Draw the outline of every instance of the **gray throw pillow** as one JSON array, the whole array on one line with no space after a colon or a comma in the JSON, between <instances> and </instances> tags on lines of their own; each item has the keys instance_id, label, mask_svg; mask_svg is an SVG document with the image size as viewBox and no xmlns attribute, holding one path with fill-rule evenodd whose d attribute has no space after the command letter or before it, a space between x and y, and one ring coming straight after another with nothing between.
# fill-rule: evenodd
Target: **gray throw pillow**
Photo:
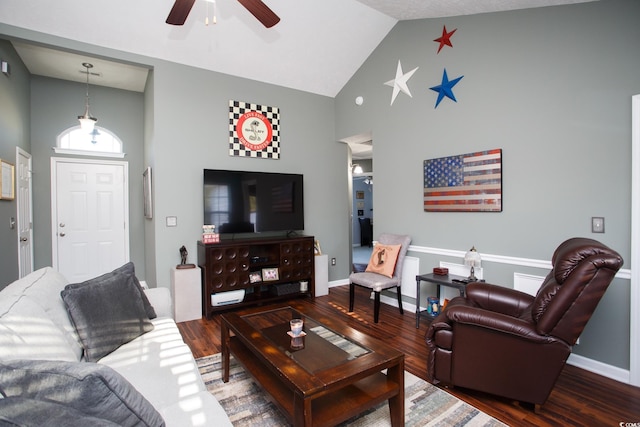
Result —
<instances>
[{"instance_id":1,"label":"gray throw pillow","mask_svg":"<svg viewBox=\"0 0 640 427\"><path fill-rule=\"evenodd\" d=\"M106 279L115 275L119 275L123 274L128 275L132 275L134 282L140 293L146 313L149 319L153 319L157 317L154 307L150 303L145 292L135 274L135 268L133 262L129 262L112 271L92 279L90 279L84 282L68 285L69 288L73 288L95 283L101 283Z\"/></svg>"},{"instance_id":2,"label":"gray throw pillow","mask_svg":"<svg viewBox=\"0 0 640 427\"><path fill-rule=\"evenodd\" d=\"M119 427L119 424L106 420L86 415L72 407L60 404L56 402L32 399L21 397L9 397L0 400L0 426L23 427L63 426L66 427Z\"/></svg>"},{"instance_id":3,"label":"gray throw pillow","mask_svg":"<svg viewBox=\"0 0 640 427\"><path fill-rule=\"evenodd\" d=\"M132 275L116 274L99 281L81 286L68 286L60 293L84 348L85 360L94 363L120 346L153 329L153 325L146 314L140 294L134 282Z\"/></svg>"},{"instance_id":4,"label":"gray throw pillow","mask_svg":"<svg viewBox=\"0 0 640 427\"><path fill-rule=\"evenodd\" d=\"M49 418L54 416L53 409L67 408L61 417L73 417L58 423L51 419L46 425L71 425L78 413L85 417L92 417L123 426L142 426L157 427L166 425L158 412L124 377L108 366L84 362L41 361L29 360L13 360L0 362L0 392L7 398L23 398L25 401L16 400L10 403L0 398L0 403L6 405L0 411L3 416L16 412L8 412L13 408L20 406L26 409L30 408L35 412L23 413L17 425L44 425L37 422L39 416L36 412L49 408ZM85 425L97 425L88 421ZM44 402L38 404L32 401Z\"/></svg>"}]
</instances>

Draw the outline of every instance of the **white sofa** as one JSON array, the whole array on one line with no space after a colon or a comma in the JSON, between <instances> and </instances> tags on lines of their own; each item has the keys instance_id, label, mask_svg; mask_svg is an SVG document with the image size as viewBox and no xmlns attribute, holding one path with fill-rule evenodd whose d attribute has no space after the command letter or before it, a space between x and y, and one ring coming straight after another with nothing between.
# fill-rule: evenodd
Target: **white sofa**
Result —
<instances>
[{"instance_id":1,"label":"white sofa","mask_svg":"<svg viewBox=\"0 0 640 427\"><path fill-rule=\"evenodd\" d=\"M229 419L217 400L206 390L189 347L184 342L175 322L171 316L171 298L168 288L156 288L143 291L158 316L151 320L154 329L122 345L97 361L96 368L103 364L114 370L128 381L159 413L167 426L231 426ZM77 363L89 368L91 362L84 361L82 342L60 294L68 283L62 275L48 267L36 271L23 278L12 283L0 291L0 362L20 360L41 360ZM100 307L101 301L95 301L96 307Z\"/></svg>"}]
</instances>

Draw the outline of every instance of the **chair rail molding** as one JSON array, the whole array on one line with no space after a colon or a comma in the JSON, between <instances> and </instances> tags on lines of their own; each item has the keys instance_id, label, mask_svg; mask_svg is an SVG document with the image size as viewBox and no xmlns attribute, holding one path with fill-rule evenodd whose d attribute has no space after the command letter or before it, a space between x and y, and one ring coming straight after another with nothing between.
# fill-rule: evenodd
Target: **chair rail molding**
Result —
<instances>
[{"instance_id":1,"label":"chair rail molding","mask_svg":"<svg viewBox=\"0 0 640 427\"><path fill-rule=\"evenodd\" d=\"M501 255L489 254L483 252L481 255L482 261L521 266L537 268L550 270L552 265L550 260L541 260ZM411 245L409 248L409 252L421 253L459 258L464 258L466 251L455 250ZM615 277L621 279L631 280L631 269L620 269Z\"/></svg>"}]
</instances>

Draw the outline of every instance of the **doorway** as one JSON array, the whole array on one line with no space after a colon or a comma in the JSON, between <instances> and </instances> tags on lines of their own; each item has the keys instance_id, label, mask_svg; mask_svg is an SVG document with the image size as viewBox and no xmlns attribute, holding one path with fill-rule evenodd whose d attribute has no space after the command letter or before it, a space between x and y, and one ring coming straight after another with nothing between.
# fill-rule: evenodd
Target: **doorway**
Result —
<instances>
[{"instance_id":1,"label":"doorway","mask_svg":"<svg viewBox=\"0 0 640 427\"><path fill-rule=\"evenodd\" d=\"M60 158L51 158L52 234L52 256L53 266L71 282L80 282L112 270L129 261L129 248L128 163L119 161Z\"/></svg>"},{"instance_id":2,"label":"doorway","mask_svg":"<svg viewBox=\"0 0 640 427\"><path fill-rule=\"evenodd\" d=\"M351 259L352 271L364 271L371 255L372 249L372 243L374 239L373 224L373 147L372 134L368 132L343 140L350 146L350 169L349 180L350 196L352 203L350 220L351 240Z\"/></svg>"}]
</instances>

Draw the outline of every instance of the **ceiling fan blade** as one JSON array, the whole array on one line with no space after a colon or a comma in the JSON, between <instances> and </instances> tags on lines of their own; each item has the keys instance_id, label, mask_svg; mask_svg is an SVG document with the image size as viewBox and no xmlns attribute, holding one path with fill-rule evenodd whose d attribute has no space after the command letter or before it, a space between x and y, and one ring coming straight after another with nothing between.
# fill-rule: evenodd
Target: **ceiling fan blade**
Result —
<instances>
[{"instance_id":1,"label":"ceiling fan blade","mask_svg":"<svg viewBox=\"0 0 640 427\"><path fill-rule=\"evenodd\" d=\"M261 22L266 28L270 28L277 24L281 19L264 3L260 0L238 0L241 4Z\"/></svg>"},{"instance_id":2,"label":"ceiling fan blade","mask_svg":"<svg viewBox=\"0 0 640 427\"><path fill-rule=\"evenodd\" d=\"M184 25L185 22L196 0L176 0L167 18L166 23L173 25Z\"/></svg>"}]
</instances>

